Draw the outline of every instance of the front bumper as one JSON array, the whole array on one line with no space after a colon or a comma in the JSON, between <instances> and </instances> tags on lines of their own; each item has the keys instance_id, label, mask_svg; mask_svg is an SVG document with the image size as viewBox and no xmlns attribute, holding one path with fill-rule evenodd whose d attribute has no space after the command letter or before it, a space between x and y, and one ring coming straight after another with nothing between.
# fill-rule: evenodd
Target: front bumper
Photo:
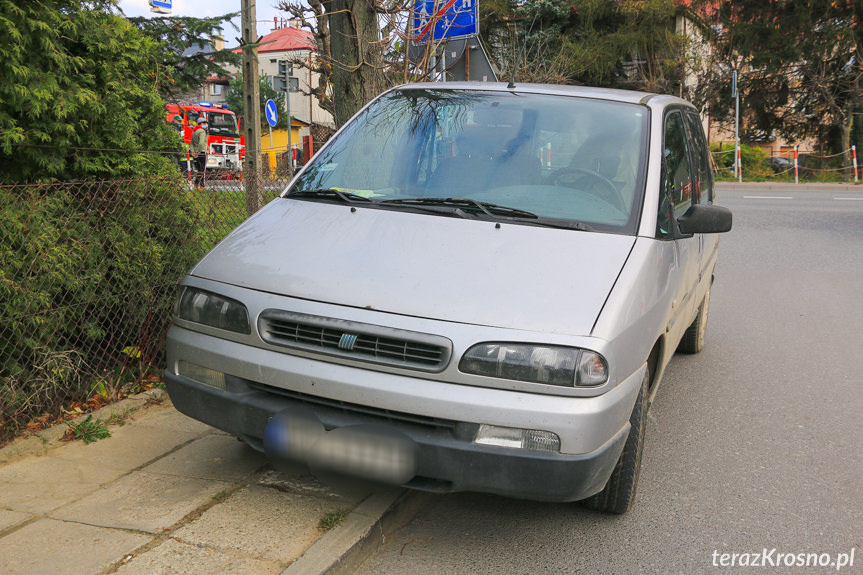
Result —
<instances>
[{"instance_id":1,"label":"front bumper","mask_svg":"<svg viewBox=\"0 0 863 575\"><path fill-rule=\"evenodd\" d=\"M247 346L174 326L168 336L168 368L164 374L168 391L177 410L244 440L261 451L267 423L273 415L286 410L311 412L328 430L365 424L385 425L410 439L416 450L415 476L403 486L434 492L476 491L537 500L572 501L588 497L602 490L620 455L629 431L628 417L619 418L621 412L629 413L641 383L641 373L635 374L602 396L588 398L543 396L520 392L479 388L340 365ZM473 441L479 423L549 431L559 434L563 453L478 444ZM191 361L226 373L224 391L185 378L177 372L178 361ZM584 452L566 453L566 445L589 446ZM578 444L576 438L593 437L589 444ZM603 430L597 435L599 421Z\"/></svg>"},{"instance_id":2,"label":"front bumper","mask_svg":"<svg viewBox=\"0 0 863 575\"><path fill-rule=\"evenodd\" d=\"M207 156L207 161L206 170L242 170L241 163L238 156L234 154L235 155L209 153Z\"/></svg>"}]
</instances>

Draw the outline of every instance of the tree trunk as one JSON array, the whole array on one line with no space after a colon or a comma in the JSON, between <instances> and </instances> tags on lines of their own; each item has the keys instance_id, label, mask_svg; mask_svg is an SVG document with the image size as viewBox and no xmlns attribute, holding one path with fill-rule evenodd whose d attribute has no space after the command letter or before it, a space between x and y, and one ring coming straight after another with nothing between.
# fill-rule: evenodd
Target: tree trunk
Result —
<instances>
[{"instance_id":1,"label":"tree trunk","mask_svg":"<svg viewBox=\"0 0 863 575\"><path fill-rule=\"evenodd\" d=\"M370 2L366 0L333 0L326 5L330 35L330 43L332 62L332 78L335 122L338 128L342 125L370 100L379 94L384 87L383 63L377 16Z\"/></svg>"}]
</instances>

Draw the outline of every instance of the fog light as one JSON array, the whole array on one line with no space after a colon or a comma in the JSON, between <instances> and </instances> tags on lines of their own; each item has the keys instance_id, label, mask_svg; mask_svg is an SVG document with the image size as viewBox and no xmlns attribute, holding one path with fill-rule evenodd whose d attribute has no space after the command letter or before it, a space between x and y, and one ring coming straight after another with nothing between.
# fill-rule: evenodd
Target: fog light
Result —
<instances>
[{"instance_id":1,"label":"fog light","mask_svg":"<svg viewBox=\"0 0 863 575\"><path fill-rule=\"evenodd\" d=\"M474 439L475 443L480 444L523 449L560 452L560 439L556 434L546 431L512 428L481 424Z\"/></svg>"},{"instance_id":2,"label":"fog light","mask_svg":"<svg viewBox=\"0 0 863 575\"><path fill-rule=\"evenodd\" d=\"M179 361L177 365L177 375L185 377L196 382L222 391L226 391L225 375L224 373L184 361Z\"/></svg>"}]
</instances>

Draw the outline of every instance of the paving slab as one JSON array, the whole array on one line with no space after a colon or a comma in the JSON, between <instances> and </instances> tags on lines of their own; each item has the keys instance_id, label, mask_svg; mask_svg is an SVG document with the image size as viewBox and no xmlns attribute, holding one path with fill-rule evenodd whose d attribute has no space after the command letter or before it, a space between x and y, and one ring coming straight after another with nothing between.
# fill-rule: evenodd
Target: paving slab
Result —
<instances>
[{"instance_id":1,"label":"paving slab","mask_svg":"<svg viewBox=\"0 0 863 575\"><path fill-rule=\"evenodd\" d=\"M228 482L182 477L136 471L121 478L100 490L51 514L54 518L84 523L92 525L157 533L166 530L202 505L210 501L218 494L232 486Z\"/></svg>"},{"instance_id":2,"label":"paving slab","mask_svg":"<svg viewBox=\"0 0 863 575\"><path fill-rule=\"evenodd\" d=\"M235 492L231 497L206 511L200 518L176 531L173 536L187 543L209 546L224 550L242 551L267 559L286 562L297 558L321 536L318 524L325 514L345 509L335 499L280 491L276 489L254 485Z\"/></svg>"},{"instance_id":3,"label":"paving slab","mask_svg":"<svg viewBox=\"0 0 863 575\"><path fill-rule=\"evenodd\" d=\"M0 573L7 575L95 575L149 541L150 537L146 535L49 519L41 519L18 530L0 539Z\"/></svg>"},{"instance_id":4,"label":"paving slab","mask_svg":"<svg viewBox=\"0 0 863 575\"><path fill-rule=\"evenodd\" d=\"M206 424L193 419L179 412L170 405L162 405L147 409L137 413L133 417L135 426L141 426L156 427L162 429L168 429L182 432L199 434L208 431L214 431L214 428Z\"/></svg>"},{"instance_id":5,"label":"paving slab","mask_svg":"<svg viewBox=\"0 0 863 575\"><path fill-rule=\"evenodd\" d=\"M47 456L45 457L24 459L0 468L0 506L11 510L35 513L45 513L96 491L103 485L119 477L122 473L115 469L102 467L93 462L66 461Z\"/></svg>"},{"instance_id":6,"label":"paving slab","mask_svg":"<svg viewBox=\"0 0 863 575\"><path fill-rule=\"evenodd\" d=\"M115 575L278 575L283 569L282 564L276 561L258 559L234 553L225 553L211 547L188 544L171 538L162 544L135 557L118 569Z\"/></svg>"},{"instance_id":7,"label":"paving slab","mask_svg":"<svg viewBox=\"0 0 863 575\"><path fill-rule=\"evenodd\" d=\"M25 521L33 517L32 514L8 510L4 509L0 509L0 531L2 531Z\"/></svg>"},{"instance_id":8,"label":"paving slab","mask_svg":"<svg viewBox=\"0 0 863 575\"><path fill-rule=\"evenodd\" d=\"M305 575L332 573L332 564L344 574L377 546L388 531L388 522L380 519L394 499L382 499L373 486L352 479L329 477L321 482L303 466L279 466L279 470L266 470L267 459L229 435L184 416L168 405L153 405L140 398L141 410L128 416L123 426L111 425L112 436L92 444L56 442L68 426L56 426L37 439L29 454L16 448L0 450L0 575L38 574L125 575L274 575L287 572ZM326 533L317 528L322 518L333 511L348 514L343 523ZM117 406L125 417L130 407Z\"/></svg>"},{"instance_id":9,"label":"paving slab","mask_svg":"<svg viewBox=\"0 0 863 575\"><path fill-rule=\"evenodd\" d=\"M145 425L128 425L112 427L110 440L102 440L89 444L77 441L51 451L49 457L71 461L83 461L102 467L116 469L124 473L134 470L162 455L176 447L200 437L201 432L180 431L170 428Z\"/></svg>"},{"instance_id":10,"label":"paving slab","mask_svg":"<svg viewBox=\"0 0 863 575\"><path fill-rule=\"evenodd\" d=\"M241 481L268 463L265 457L244 443L231 436L213 434L203 437L160 459L144 468L147 472L205 479L232 481Z\"/></svg>"},{"instance_id":11,"label":"paving slab","mask_svg":"<svg viewBox=\"0 0 863 575\"><path fill-rule=\"evenodd\" d=\"M343 506L354 507L369 496L373 492L382 488L377 485L371 484L354 478L336 477L329 477L324 480L320 479L311 473L306 466L282 464L279 470L266 470L258 479L257 484L263 486L270 487L283 491L331 499Z\"/></svg>"}]
</instances>

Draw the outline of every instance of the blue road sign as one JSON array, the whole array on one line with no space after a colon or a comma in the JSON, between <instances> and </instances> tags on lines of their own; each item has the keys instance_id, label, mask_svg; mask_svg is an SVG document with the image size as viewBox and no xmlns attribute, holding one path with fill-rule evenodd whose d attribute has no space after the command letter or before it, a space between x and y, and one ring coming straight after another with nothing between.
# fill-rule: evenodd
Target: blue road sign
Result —
<instances>
[{"instance_id":1,"label":"blue road sign","mask_svg":"<svg viewBox=\"0 0 863 575\"><path fill-rule=\"evenodd\" d=\"M275 103L272 99L268 99L265 105L265 115L268 123L271 127L275 127L278 121L278 112L277 107Z\"/></svg>"},{"instance_id":2,"label":"blue road sign","mask_svg":"<svg viewBox=\"0 0 863 575\"><path fill-rule=\"evenodd\" d=\"M457 38L477 35L478 31L477 5L479 0L415 0L412 18L415 43L424 43L431 40L435 41L447 38Z\"/></svg>"},{"instance_id":3,"label":"blue road sign","mask_svg":"<svg viewBox=\"0 0 863 575\"><path fill-rule=\"evenodd\" d=\"M160 8L171 9L172 7L172 0L150 0L150 5L154 7Z\"/></svg>"}]
</instances>

